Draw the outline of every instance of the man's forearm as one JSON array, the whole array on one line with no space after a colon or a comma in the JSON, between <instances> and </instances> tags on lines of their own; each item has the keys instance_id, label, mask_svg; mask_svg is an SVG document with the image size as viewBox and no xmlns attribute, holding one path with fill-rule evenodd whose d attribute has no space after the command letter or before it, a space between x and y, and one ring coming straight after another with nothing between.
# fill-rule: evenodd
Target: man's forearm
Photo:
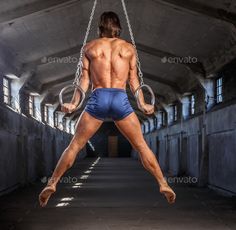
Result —
<instances>
[{"instance_id":1,"label":"man's forearm","mask_svg":"<svg viewBox=\"0 0 236 230\"><path fill-rule=\"evenodd\" d=\"M136 90L140 85L139 81L137 79L136 81L130 82L130 88L132 92L134 95L135 97L135 92ZM142 89L140 89L139 92L139 98L138 98L141 105L144 105L145 103L144 95L143 94Z\"/></svg>"},{"instance_id":2,"label":"man's forearm","mask_svg":"<svg viewBox=\"0 0 236 230\"><path fill-rule=\"evenodd\" d=\"M75 88L73 96L71 102L71 104L73 104L77 106L79 103L81 99L81 94L80 90L79 90L76 88ZM82 90L86 93L89 87L89 78L88 76L86 77L82 77L79 85Z\"/></svg>"},{"instance_id":3,"label":"man's forearm","mask_svg":"<svg viewBox=\"0 0 236 230\"><path fill-rule=\"evenodd\" d=\"M71 100L71 104L74 104L76 107L78 105L81 97L81 92L76 88L75 88L73 96Z\"/></svg>"}]
</instances>

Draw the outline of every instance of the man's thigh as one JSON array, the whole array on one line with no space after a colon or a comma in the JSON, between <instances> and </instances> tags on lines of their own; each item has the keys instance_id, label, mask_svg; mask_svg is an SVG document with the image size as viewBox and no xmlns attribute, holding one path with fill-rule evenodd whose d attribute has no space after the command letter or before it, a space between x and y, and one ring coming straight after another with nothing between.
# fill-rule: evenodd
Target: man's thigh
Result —
<instances>
[{"instance_id":1,"label":"man's thigh","mask_svg":"<svg viewBox=\"0 0 236 230\"><path fill-rule=\"evenodd\" d=\"M83 111L80 116L76 124L74 138L73 136L72 142L74 141L78 144L82 144L82 145L86 144L88 140L92 137L99 128L103 122L103 121L96 118L92 116L88 113L85 111Z\"/></svg>"},{"instance_id":2,"label":"man's thigh","mask_svg":"<svg viewBox=\"0 0 236 230\"><path fill-rule=\"evenodd\" d=\"M144 140L140 123L137 116L133 111L132 113L128 115L128 116L121 120L115 121L115 124L123 135L126 137L136 150L138 146L145 144L145 140Z\"/></svg>"}]
</instances>

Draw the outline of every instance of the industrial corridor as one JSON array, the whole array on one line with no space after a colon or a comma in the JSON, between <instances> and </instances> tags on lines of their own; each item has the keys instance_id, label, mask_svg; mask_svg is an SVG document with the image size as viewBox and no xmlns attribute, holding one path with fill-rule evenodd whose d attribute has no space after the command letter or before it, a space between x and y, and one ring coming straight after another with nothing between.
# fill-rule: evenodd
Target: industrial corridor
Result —
<instances>
[{"instance_id":1,"label":"industrial corridor","mask_svg":"<svg viewBox=\"0 0 236 230\"><path fill-rule=\"evenodd\" d=\"M136 160L128 158L118 158L114 159L104 158L88 158L78 162L62 178L56 193L50 201L48 205L45 209L41 209L38 204L37 197L40 189L47 179L42 177L41 182L33 183L25 188L19 189L0 199L1 208L0 223L0 229L32 229L36 230L47 229L74 229L89 230L93 229L104 230L118 230L122 229L133 230L147 230L160 229L175 230L186 229L201 230L209 229L222 230L235 229L236 225L235 214L236 214L235 205L233 198L225 198L206 188L198 188L194 186L186 186L186 178L181 178L184 180L175 181L172 177L173 186L177 194L177 200L175 206L170 206L163 197L159 193L155 180L143 169L141 164Z\"/></svg>"},{"instance_id":2,"label":"industrial corridor","mask_svg":"<svg viewBox=\"0 0 236 230\"><path fill-rule=\"evenodd\" d=\"M0 230L236 230L236 0L49 0L0 0Z\"/></svg>"}]
</instances>

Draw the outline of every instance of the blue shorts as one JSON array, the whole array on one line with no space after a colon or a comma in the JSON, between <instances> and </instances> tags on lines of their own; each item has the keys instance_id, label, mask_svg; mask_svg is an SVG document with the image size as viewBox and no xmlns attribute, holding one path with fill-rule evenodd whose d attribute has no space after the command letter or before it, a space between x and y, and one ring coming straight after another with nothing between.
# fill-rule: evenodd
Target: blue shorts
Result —
<instances>
[{"instance_id":1,"label":"blue shorts","mask_svg":"<svg viewBox=\"0 0 236 230\"><path fill-rule=\"evenodd\" d=\"M90 95L86 105L85 110L87 112L92 116L96 118L104 121L107 118L111 118L114 120L120 120L124 118L134 111L130 104L126 91L124 89L116 88L96 88Z\"/></svg>"}]
</instances>

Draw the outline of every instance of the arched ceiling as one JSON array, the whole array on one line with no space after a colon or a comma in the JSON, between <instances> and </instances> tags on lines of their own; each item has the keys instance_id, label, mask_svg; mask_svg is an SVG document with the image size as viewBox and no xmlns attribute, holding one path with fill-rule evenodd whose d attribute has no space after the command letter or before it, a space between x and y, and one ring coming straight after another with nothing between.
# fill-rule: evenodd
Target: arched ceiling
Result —
<instances>
[{"instance_id":1,"label":"arched ceiling","mask_svg":"<svg viewBox=\"0 0 236 230\"><path fill-rule=\"evenodd\" d=\"M236 2L232 0L217 0L213 1L195 0L126 0L127 7L139 53L145 82L151 85L156 95L157 100L162 101L166 104L170 103L199 84L199 79L205 79L211 74L217 71L236 56ZM54 103L62 87L73 81L80 49L84 36L93 2L92 0L1 0L0 5L0 67L3 74L14 73L20 77L25 70L33 73L26 83L31 90L48 95L47 100ZM109 0L98 0L89 40L96 38L97 24L100 14L104 11L114 11L119 14L123 29L122 38L130 40L120 0L113 1ZM54 60L59 58L64 58L64 63ZM139 113L141 120L146 118ZM187 63L187 59L192 61Z\"/></svg>"}]
</instances>

